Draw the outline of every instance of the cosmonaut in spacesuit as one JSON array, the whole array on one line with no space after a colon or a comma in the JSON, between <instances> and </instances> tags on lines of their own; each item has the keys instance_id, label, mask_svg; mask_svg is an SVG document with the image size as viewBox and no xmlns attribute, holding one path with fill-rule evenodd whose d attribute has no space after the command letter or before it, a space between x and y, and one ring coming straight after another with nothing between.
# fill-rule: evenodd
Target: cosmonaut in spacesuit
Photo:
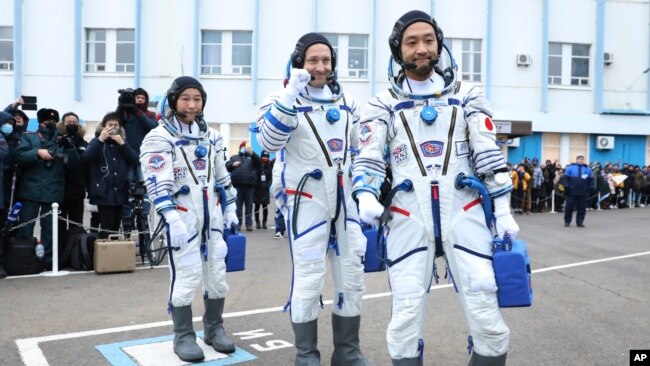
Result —
<instances>
[{"instance_id":1,"label":"cosmonaut in spacesuit","mask_svg":"<svg viewBox=\"0 0 650 366\"><path fill-rule=\"evenodd\" d=\"M512 188L504 159L496 142L495 126L491 119L490 106L478 89L463 84L458 80L456 66L449 51L443 45L443 33L434 20L423 11L410 11L398 19L389 38L392 59L402 68L397 76L393 76L392 61L389 67L391 87L370 100L362 109L359 130L359 151L353 167L354 183L353 193L359 202L359 210L362 221L376 224L385 209L377 200L380 186L385 176L384 161L384 146L389 151L395 193L388 209L392 217L387 221L385 233L388 258L391 262L389 278L392 295L392 317L387 330L387 344L394 365L421 365L424 345L422 330L432 280L437 278L435 257L444 257L447 272L453 281L469 326L470 346L474 348L470 365L505 365L509 336L509 330L500 313L496 293L497 289L491 262L492 236L476 191L468 189L458 189L455 184L460 173L480 178L494 201L497 233L501 238L506 231L514 238L519 228L510 214L508 196Z\"/></svg>"},{"instance_id":2,"label":"cosmonaut in spacesuit","mask_svg":"<svg viewBox=\"0 0 650 366\"><path fill-rule=\"evenodd\" d=\"M228 353L235 351L235 345L224 330L222 317L225 297L229 289L226 279L225 257L228 249L222 237L224 222L228 226L238 221L235 212L236 191L232 186L225 166L222 137L204 121L202 112L207 96L200 82L191 77L183 76L174 80L167 93L168 112L163 111L161 124L145 136L141 148L140 159L149 196L157 211L165 220L171 278L169 306L174 326L174 350L181 360L190 362L202 360L205 356L196 342L196 336L193 330L191 302L198 284L203 279L205 313L203 317L204 327L204 342L219 352ZM220 202L215 186L225 187L227 202ZM221 205L227 205L222 215Z\"/></svg>"},{"instance_id":3,"label":"cosmonaut in spacesuit","mask_svg":"<svg viewBox=\"0 0 650 366\"><path fill-rule=\"evenodd\" d=\"M320 365L320 354L317 348L317 318L328 258L331 266L334 285L332 318L334 349L331 360L332 365L368 365L359 348L359 333L362 298L365 288L362 258L365 253L366 240L361 231L356 206L350 195L352 186L350 177L351 153L357 144L357 103L349 94L343 93L335 77L336 55L329 41L319 33L307 33L299 39L292 54L287 73L288 81L284 89L266 98L258 115L258 140L264 150L278 153L274 167L272 190L286 220L293 264L292 289L287 307L290 311L297 352L295 365Z\"/></svg>"}]
</instances>

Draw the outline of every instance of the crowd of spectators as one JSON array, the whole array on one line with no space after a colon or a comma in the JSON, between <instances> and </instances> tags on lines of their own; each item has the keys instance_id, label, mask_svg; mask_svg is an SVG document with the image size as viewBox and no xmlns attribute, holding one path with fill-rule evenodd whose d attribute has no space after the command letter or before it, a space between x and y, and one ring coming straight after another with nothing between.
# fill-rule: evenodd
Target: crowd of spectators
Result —
<instances>
[{"instance_id":1,"label":"crowd of spectators","mask_svg":"<svg viewBox=\"0 0 650 366\"><path fill-rule=\"evenodd\" d=\"M21 106L25 104L21 96L0 112L0 208L0 226L4 227L0 255L0 278L7 277L4 268L7 238L11 236L27 238L33 237L35 222L40 217L40 240L44 248L43 266L46 270L52 267L52 219L46 215L52 211L52 203L57 202L62 220L59 221L59 254L65 245L66 235L69 231L82 230L86 198L99 209L96 216L91 218L91 230L98 231L100 237L105 237L121 228L128 232L133 225L130 189L142 176L138 158L140 145L146 134L157 125L156 114L148 110L148 94L143 88L121 90L116 110L106 114L90 142L85 139L85 126L75 112L66 112L60 119L58 110L50 108L40 108L36 114L38 125L34 131L27 131L29 118ZM5 225L8 213L16 202L22 203L17 227L13 230Z\"/></svg>"},{"instance_id":2,"label":"crowd of spectators","mask_svg":"<svg viewBox=\"0 0 650 366\"><path fill-rule=\"evenodd\" d=\"M546 160L544 164L540 164L537 158L530 159L526 158L518 164L508 163L509 168L514 187L511 197L511 206L515 214L525 214L547 212L564 212L566 199L570 192L567 187L568 181L565 172L569 165L564 166L558 161ZM587 210L602 209L602 210L613 209L645 207L650 203L650 166L641 166L618 162L593 162L587 165L593 173L593 178L587 191Z\"/></svg>"}]
</instances>

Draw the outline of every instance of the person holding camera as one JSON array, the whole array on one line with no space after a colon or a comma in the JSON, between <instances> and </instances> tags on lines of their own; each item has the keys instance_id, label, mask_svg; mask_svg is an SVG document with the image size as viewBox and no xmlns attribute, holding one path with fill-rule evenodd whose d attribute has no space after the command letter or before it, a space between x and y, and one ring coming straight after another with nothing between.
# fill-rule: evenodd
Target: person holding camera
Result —
<instances>
[{"instance_id":1,"label":"person holding camera","mask_svg":"<svg viewBox=\"0 0 650 366\"><path fill-rule=\"evenodd\" d=\"M20 223L26 223L41 215L50 212L52 202L61 203L64 197L65 177L65 170L79 165L80 158L75 149L66 139L62 139L57 126L59 115L57 111L53 109L42 108L37 113L39 128L36 132L23 134L15 154L15 160L21 170L21 183L18 187L17 198L23 205L20 214ZM42 217L40 222L41 230L41 240L45 249L44 262L45 268L51 268L52 256L52 221L50 217ZM26 237L33 237L34 222L19 228L17 234Z\"/></svg>"},{"instance_id":2,"label":"person holding camera","mask_svg":"<svg viewBox=\"0 0 650 366\"><path fill-rule=\"evenodd\" d=\"M89 203L97 205L101 230L99 234L99 238L107 238L110 233L118 231L122 217L123 206L128 203L129 187L128 177L129 167L135 165L139 160L137 152L125 140L125 133L117 113L112 112L105 115L96 132L96 136L89 144L83 155L83 161L87 164L87 168L90 174L88 189Z\"/></svg>"},{"instance_id":3,"label":"person holding camera","mask_svg":"<svg viewBox=\"0 0 650 366\"><path fill-rule=\"evenodd\" d=\"M120 118L121 125L125 133L126 142L135 150L137 154L140 154L140 147L145 136L158 125L155 118L155 113L148 111L149 96L145 89L141 88L134 89L128 88L118 90L119 94L117 112ZM125 204L122 218L125 232L130 232L134 227L133 209L132 204ZM139 162L129 167L129 174L128 178L130 186L134 186L136 182L143 180L142 170ZM144 211L147 215L149 211L149 203L146 201ZM131 202L134 197L129 197Z\"/></svg>"},{"instance_id":4,"label":"person holding camera","mask_svg":"<svg viewBox=\"0 0 650 366\"><path fill-rule=\"evenodd\" d=\"M8 157L10 149L5 138L12 133L14 121L13 117L9 114L4 112L0 112L0 192L2 192L1 186L2 187L4 167L3 164L5 159ZM4 199L3 195L0 195L0 219L3 224L8 212L10 203ZM0 278L5 278L7 275L3 267L4 263L4 243L0 237Z\"/></svg>"}]
</instances>

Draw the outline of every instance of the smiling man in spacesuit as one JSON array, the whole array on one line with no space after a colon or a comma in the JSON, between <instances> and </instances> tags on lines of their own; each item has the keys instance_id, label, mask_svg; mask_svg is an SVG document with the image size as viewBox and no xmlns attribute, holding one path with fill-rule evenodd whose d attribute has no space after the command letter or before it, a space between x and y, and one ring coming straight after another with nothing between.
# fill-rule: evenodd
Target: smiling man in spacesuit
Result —
<instances>
[{"instance_id":1,"label":"smiling man in spacesuit","mask_svg":"<svg viewBox=\"0 0 650 366\"><path fill-rule=\"evenodd\" d=\"M181 360L190 362L199 361L205 358L203 352L197 344L192 325L191 303L198 284L203 279L205 313L203 317L204 327L204 342L223 354L235 352L235 345L224 330L222 317L225 297L229 289L226 279L225 257L228 249L222 238L224 223L228 226L238 221L235 212L236 191L232 186L225 165L223 150L223 140L218 132L207 126L202 113L207 96L201 84L192 77L183 76L175 79L167 93L168 113L162 112L163 119L161 124L146 136L141 147L140 159L149 196L159 214L163 216L166 223L171 280L169 305L174 327L174 350ZM226 188L227 202L219 202L214 189L216 185ZM220 205L227 205L223 216Z\"/></svg>"},{"instance_id":2,"label":"smiling man in spacesuit","mask_svg":"<svg viewBox=\"0 0 650 366\"><path fill-rule=\"evenodd\" d=\"M410 11L398 19L389 38L389 44L393 59L402 69L394 78L391 65L391 87L369 101L364 107L360 122L359 150L354 167L354 194L359 202L360 217L364 222L377 223L385 209L377 200L384 175L384 145L388 148L394 189L398 188L388 210L393 214L386 227L387 258L392 261L388 272L392 296L392 317L387 330L388 349L394 365L422 365L424 343L422 332L431 282L438 279L434 258L442 256L457 291L469 326L471 358L470 365L505 365L509 331L500 313L497 301L495 280L491 262L492 238L476 191L456 188L455 181L459 173L476 176L482 180L494 201L497 233L501 237L508 231L513 238L519 230L510 213L507 197L512 188L503 157L495 142L496 135L489 105L479 90L460 83L451 54L443 45L443 32L429 15L420 11Z\"/></svg>"},{"instance_id":3,"label":"smiling man in spacesuit","mask_svg":"<svg viewBox=\"0 0 650 366\"><path fill-rule=\"evenodd\" d=\"M317 347L317 318L326 269L326 257L331 264L334 286L332 318L334 349L331 359L331 365L359 366L368 364L359 347L359 332L362 296L365 290L362 257L365 253L366 240L361 231L356 206L351 198L351 181L350 177L351 151L357 145L357 104L351 96L343 93L335 77L336 55L329 41L320 33L307 33L299 39L291 56L291 69L287 73L288 81L284 89L272 95L263 103L258 116L258 139L264 150L279 153L273 171L273 191L276 201L286 219L293 262L292 290L288 304L297 348L296 365L320 365L320 354Z\"/></svg>"}]
</instances>

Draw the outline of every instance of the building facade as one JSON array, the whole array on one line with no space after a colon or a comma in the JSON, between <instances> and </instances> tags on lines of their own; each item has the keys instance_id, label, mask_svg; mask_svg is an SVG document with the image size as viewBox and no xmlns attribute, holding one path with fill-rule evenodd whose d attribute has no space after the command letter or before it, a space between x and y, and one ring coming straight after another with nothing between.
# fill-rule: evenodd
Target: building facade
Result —
<instances>
[{"instance_id":1,"label":"building facade","mask_svg":"<svg viewBox=\"0 0 650 366\"><path fill-rule=\"evenodd\" d=\"M590 161L617 161L643 165L650 163L650 77L650 0L416 0L398 1L362 0L241 0L0 0L0 104L8 104L20 95L38 96L38 107L56 108L61 114L73 110L91 126L117 105L118 89L144 87L156 102L177 75L196 76L208 91L205 118L222 132L232 153L242 140L254 140L248 130L265 95L282 86L289 56L298 37L313 30L323 33L330 39L338 54L338 77L344 88L362 103L387 86L388 36L396 19L407 10L418 9L431 13L444 31L446 45L453 51L463 82L471 82L483 88L492 105L508 159L517 163L525 157L571 162L581 153ZM36 111L26 111L34 119Z\"/></svg>"}]
</instances>

